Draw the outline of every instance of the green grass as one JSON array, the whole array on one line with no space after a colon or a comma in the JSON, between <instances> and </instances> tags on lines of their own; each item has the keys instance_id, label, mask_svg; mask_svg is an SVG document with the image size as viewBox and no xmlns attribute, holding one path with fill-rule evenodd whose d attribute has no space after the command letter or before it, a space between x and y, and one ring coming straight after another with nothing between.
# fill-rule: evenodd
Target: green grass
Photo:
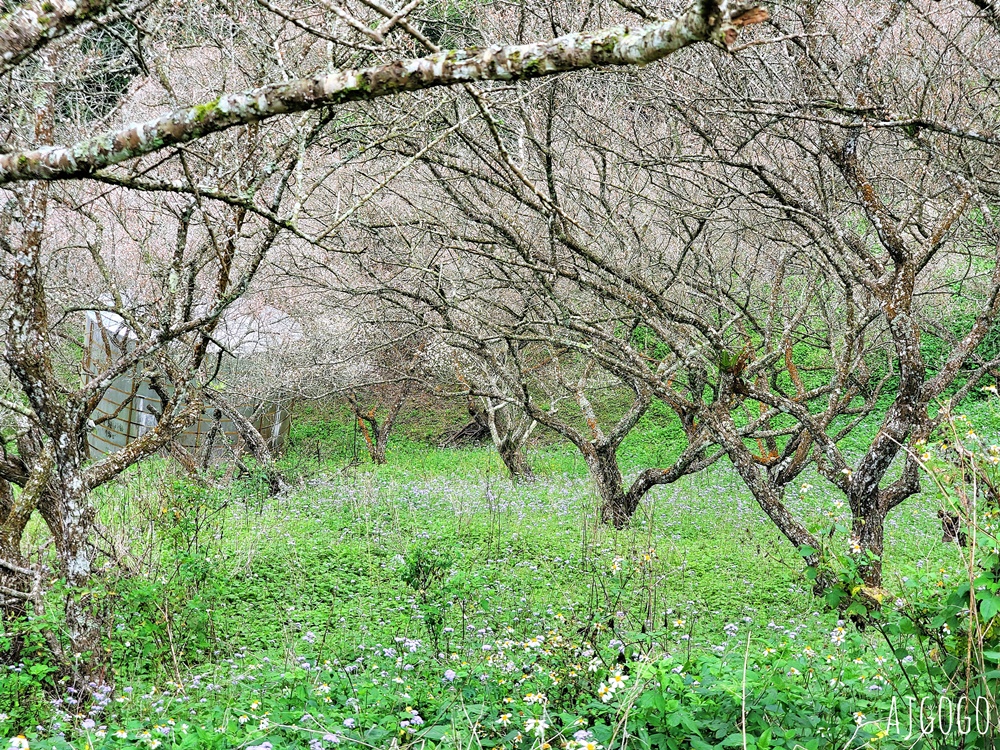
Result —
<instances>
[{"instance_id":1,"label":"green grass","mask_svg":"<svg viewBox=\"0 0 1000 750\"><path fill-rule=\"evenodd\" d=\"M412 703L439 707L442 671L453 668L471 676L494 669L484 648L506 637L522 642L557 631L578 642L590 636L598 653L614 654L619 646L687 658L725 647L727 624L764 639L785 633L822 644L834 622L810 592L797 552L779 535L726 464L650 493L632 527L619 533L596 523L596 498L580 458L565 446L545 441L530 452L539 481L515 486L505 479L496 453L484 446L439 450L409 436L433 432L426 425L406 426L390 448L388 466L353 463L352 425L318 412L303 415L293 428L293 449L282 463L300 482L288 496L269 500L251 479L222 490L193 487L164 462L146 464L97 494L105 530L128 564L94 593L107 599L109 646L114 654L115 682L147 697L110 704L99 720L109 728L125 727L131 739L170 718L226 727L252 740L238 718L254 700L292 700L302 681L318 686L309 669L335 669L409 642L421 643L412 656L378 657L363 690L352 683L350 696L368 695L370 714L400 709L385 687L392 673L411 682ZM917 497L892 513L887 526L887 587L903 592L902 576L959 567L958 550L941 544L934 497ZM675 424L654 409L621 449L626 471L668 461L677 449ZM0 730L14 733L44 721L41 736L80 729L82 719L45 704L28 686ZM806 477L817 489L790 492L788 503L814 529L828 528L836 499L816 477ZM407 584L408 559L421 550L446 561L441 579L426 592ZM973 416L978 429L992 429L996 414L983 408ZM205 684L223 685L218 694L203 691ZM345 706L332 710L339 728ZM522 695L532 682L508 688Z\"/></svg>"},{"instance_id":2,"label":"green grass","mask_svg":"<svg viewBox=\"0 0 1000 750\"><path fill-rule=\"evenodd\" d=\"M668 610L683 611L692 626L693 643L710 645L726 623L752 617L757 624L801 619L817 608L803 577L798 555L778 533L726 465L651 492L633 526L623 533L596 524L596 500L581 460L568 448L552 444L530 454L540 480L520 487L507 481L495 452L485 447L441 450L404 439L395 440L386 466L348 466L344 426L298 424L294 437L301 452L286 459L288 465L313 477L291 495L273 502L249 495L231 502L200 531L213 566L209 579L197 585L213 589L212 635L224 650L284 648L295 633L312 631L324 638L329 655L346 656L360 643L386 641L401 634L414 638L420 629L399 574L402 557L416 544L445 549L454 554L456 574L475 575L481 583L473 616L463 612L465 626L498 628L495 612L514 613L529 631L533 612L557 609L584 619L614 609L626 612L629 627L642 628L638 608L662 623ZM886 565L889 572L952 564L955 550L940 545L935 500L918 497L895 511L888 521ZM191 533L183 528L192 503L222 505L218 496L166 497L162 478L145 480L156 500L148 504L170 509L157 520L155 537L187 540ZM614 559L651 550L656 550L655 590L631 585L611 596L604 578ZM658 439L671 425L657 425L653 414L621 449L627 472L671 456L671 442ZM816 529L826 526L835 499L816 477L805 477L817 487L804 495L791 491L788 503ZM103 508L110 521L135 512L134 483L106 492ZM310 439L320 444L321 463L314 461ZM146 663L139 670L122 665L137 676L150 670ZM150 540L135 541L137 556ZM460 610L447 613L453 627ZM189 653L193 664L206 655Z\"/></svg>"}]
</instances>

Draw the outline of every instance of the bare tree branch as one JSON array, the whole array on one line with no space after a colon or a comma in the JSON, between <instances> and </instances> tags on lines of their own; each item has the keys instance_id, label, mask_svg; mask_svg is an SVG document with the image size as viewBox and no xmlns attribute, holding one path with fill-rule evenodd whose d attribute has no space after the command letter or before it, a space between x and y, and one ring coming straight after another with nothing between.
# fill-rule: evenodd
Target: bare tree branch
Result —
<instances>
[{"instance_id":1,"label":"bare tree branch","mask_svg":"<svg viewBox=\"0 0 1000 750\"><path fill-rule=\"evenodd\" d=\"M82 0L78 2L71 0L37 0L29 4L22 6L0 19L0 76L16 67L31 55L83 23L98 16L111 6L111 0Z\"/></svg>"},{"instance_id":2,"label":"bare tree branch","mask_svg":"<svg viewBox=\"0 0 1000 750\"><path fill-rule=\"evenodd\" d=\"M213 102L177 109L160 117L66 147L46 147L0 156L0 185L32 179L56 180L82 178L97 170L237 126L267 120L275 116L414 91L480 80L520 80L608 65L635 65L653 62L696 42L711 41L727 48L735 39L738 28L765 20L766 11L731 4L726 0L698 0L682 16L636 28L618 26L591 33L577 33L534 44L454 50L357 70L341 70L325 76L263 86L245 93L224 94Z\"/></svg>"}]
</instances>

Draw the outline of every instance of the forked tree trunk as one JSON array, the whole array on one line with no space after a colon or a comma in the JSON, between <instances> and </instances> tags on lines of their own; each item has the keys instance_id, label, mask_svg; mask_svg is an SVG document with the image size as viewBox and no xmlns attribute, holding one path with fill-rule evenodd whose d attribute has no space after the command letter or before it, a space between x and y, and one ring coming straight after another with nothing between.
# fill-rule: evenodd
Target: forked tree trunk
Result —
<instances>
[{"instance_id":1,"label":"forked tree trunk","mask_svg":"<svg viewBox=\"0 0 1000 750\"><path fill-rule=\"evenodd\" d=\"M513 481L530 481L534 479L533 471L517 441L508 437L502 440L497 446L498 452L510 476Z\"/></svg>"},{"instance_id":2,"label":"forked tree trunk","mask_svg":"<svg viewBox=\"0 0 1000 750\"><path fill-rule=\"evenodd\" d=\"M592 405L584 392L592 364L587 364L575 390L576 399L589 429L589 436L557 418L552 410L546 411L538 408L529 397L523 401L524 412L536 422L548 426L572 442L582 454L601 500L599 511L601 521L620 530L628 525L642 498L652 486L672 481L673 472L666 470L647 470L629 488L625 487L617 456L617 449L651 404L651 392L644 387L632 383L635 396L630 408L607 435L599 427L598 420Z\"/></svg>"},{"instance_id":3,"label":"forked tree trunk","mask_svg":"<svg viewBox=\"0 0 1000 750\"><path fill-rule=\"evenodd\" d=\"M512 481L532 481L534 477L533 471L523 451L523 447L537 423L533 420L526 424L518 424L518 420L511 415L500 416L501 409L513 409L512 404L504 403L499 407L495 406L491 399L485 399L482 405L470 396L467 405L469 413L475 421L486 429Z\"/></svg>"},{"instance_id":4,"label":"forked tree trunk","mask_svg":"<svg viewBox=\"0 0 1000 750\"><path fill-rule=\"evenodd\" d=\"M393 424L388 419L380 425L377 425L374 430L374 439L373 443L369 444L371 458L374 463L379 465L383 465L387 463L386 455L389 435Z\"/></svg>"},{"instance_id":5,"label":"forked tree trunk","mask_svg":"<svg viewBox=\"0 0 1000 750\"><path fill-rule=\"evenodd\" d=\"M393 424L388 421L381 423L372 416L366 414L356 416L358 427L361 431L371 460L375 465L383 465L387 463L386 455L389 435Z\"/></svg>"},{"instance_id":6,"label":"forked tree trunk","mask_svg":"<svg viewBox=\"0 0 1000 750\"><path fill-rule=\"evenodd\" d=\"M884 529L887 512L881 501L880 494L877 489L864 495L851 497L852 519L851 541L860 546L858 571L864 584L872 588L880 588L882 584L882 561L884 550Z\"/></svg>"},{"instance_id":7,"label":"forked tree trunk","mask_svg":"<svg viewBox=\"0 0 1000 750\"><path fill-rule=\"evenodd\" d=\"M382 465L387 463L386 455L389 437L409 394L408 384L393 399L383 420L379 420L376 415L377 405L368 411L364 409L353 394L348 396L348 400L364 439L371 459L376 465Z\"/></svg>"},{"instance_id":8,"label":"forked tree trunk","mask_svg":"<svg viewBox=\"0 0 1000 750\"><path fill-rule=\"evenodd\" d=\"M729 457L735 469L763 512L768 516L778 529L798 551L806 547L815 551L805 556L806 563L811 566L819 564L820 543L799 520L795 518L784 503L784 487L776 483L766 470L754 460L754 456L741 439L730 416L726 414L723 418L717 419L712 426L712 430Z\"/></svg>"},{"instance_id":9,"label":"forked tree trunk","mask_svg":"<svg viewBox=\"0 0 1000 750\"><path fill-rule=\"evenodd\" d=\"M602 522L613 526L617 529L622 529L628 524L637 507L638 503L625 488L621 471L618 463L616 446L604 444L590 447L584 454L589 472L594 482L601 500L599 511Z\"/></svg>"}]
</instances>

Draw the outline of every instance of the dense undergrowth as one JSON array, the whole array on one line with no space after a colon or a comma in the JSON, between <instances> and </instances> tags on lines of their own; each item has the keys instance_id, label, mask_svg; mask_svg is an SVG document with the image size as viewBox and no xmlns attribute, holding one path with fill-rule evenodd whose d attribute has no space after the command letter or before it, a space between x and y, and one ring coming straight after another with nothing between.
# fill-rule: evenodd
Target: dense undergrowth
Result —
<instances>
[{"instance_id":1,"label":"dense undergrowth","mask_svg":"<svg viewBox=\"0 0 1000 750\"><path fill-rule=\"evenodd\" d=\"M972 736L928 722L932 703L944 718L955 713L960 678L954 659L972 642L960 598L969 563L957 545L942 545L937 513L948 487L929 492L896 510L887 523L886 588L896 600L861 632L846 620L849 613L813 596L798 553L782 540L726 466L652 492L631 528L618 533L596 524L595 499L581 462L558 444L540 444L531 455L539 481L516 486L503 478L499 459L487 448L441 449L428 445L427 426L404 431L392 445L387 467L353 461L357 447L351 428L327 413L306 414L298 422L284 469L298 481L295 491L274 499L252 475L222 488L193 485L164 462L140 466L98 496L109 569L89 594L102 604L114 666L114 691L84 701L86 687L56 683L40 636L58 622L58 609L27 625L25 659L0 675L0 734L32 747L390 747L787 747L974 747ZM806 481L788 501L816 530L843 535L846 509L816 480ZM622 449L623 463L632 469L669 459L671 424L653 411ZM973 433L996 434L992 404L971 410Z\"/></svg>"}]
</instances>

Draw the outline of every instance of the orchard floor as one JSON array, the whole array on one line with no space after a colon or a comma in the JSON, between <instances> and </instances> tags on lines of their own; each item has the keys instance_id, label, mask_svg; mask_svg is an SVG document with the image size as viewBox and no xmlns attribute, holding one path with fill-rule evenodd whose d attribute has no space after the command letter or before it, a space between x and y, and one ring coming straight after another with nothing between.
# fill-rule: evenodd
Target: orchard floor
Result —
<instances>
[{"instance_id":1,"label":"orchard floor","mask_svg":"<svg viewBox=\"0 0 1000 750\"><path fill-rule=\"evenodd\" d=\"M126 574L112 574L94 596L105 596L116 689L96 710L78 711L72 690L53 694L41 665L26 661L16 674L23 684L5 695L12 705L0 708L0 735L31 734L32 747L137 746L154 747L329 747L349 739L374 748L404 742L410 717L432 724L442 696L463 683L476 687L456 691L471 724L503 725L504 705L546 692L555 703L561 684L580 692L580 675L600 660L689 656L701 652L740 653L758 640L827 644L836 619L812 595L797 552L783 540L730 471L723 466L650 493L631 527L619 533L596 523L596 497L580 463L567 453L543 452L534 457L539 476L531 483L513 484L499 474L495 459L487 449L408 450L385 467L313 465L293 492L268 499L251 482L220 490L194 487L163 464L146 465L100 495L105 533ZM887 526L887 589L902 591L906 575L959 569L957 547L941 544L936 499L919 496L892 513ZM837 498L815 478L789 495L788 502L818 532L847 517Z\"/></svg>"}]
</instances>

